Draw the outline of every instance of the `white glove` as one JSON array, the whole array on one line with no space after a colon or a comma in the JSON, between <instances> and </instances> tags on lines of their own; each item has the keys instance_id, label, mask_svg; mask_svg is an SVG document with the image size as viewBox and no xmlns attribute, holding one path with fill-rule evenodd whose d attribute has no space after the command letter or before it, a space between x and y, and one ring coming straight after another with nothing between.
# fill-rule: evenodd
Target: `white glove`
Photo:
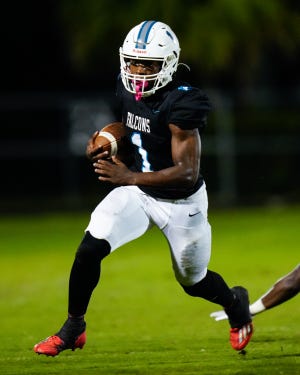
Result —
<instances>
[{"instance_id":1,"label":"white glove","mask_svg":"<svg viewBox=\"0 0 300 375\"><path fill-rule=\"evenodd\" d=\"M210 317L215 319L215 321L225 320L229 318L228 317L224 310L219 310L221 311L216 311L211 313L210 316Z\"/></svg>"}]
</instances>

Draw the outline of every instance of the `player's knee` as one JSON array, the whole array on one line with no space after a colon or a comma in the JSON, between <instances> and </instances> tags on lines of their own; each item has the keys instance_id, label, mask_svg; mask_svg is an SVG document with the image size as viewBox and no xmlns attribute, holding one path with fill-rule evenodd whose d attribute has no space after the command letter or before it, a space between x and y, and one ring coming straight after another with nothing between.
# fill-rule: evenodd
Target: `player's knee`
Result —
<instances>
[{"instance_id":1,"label":"player's knee","mask_svg":"<svg viewBox=\"0 0 300 375\"><path fill-rule=\"evenodd\" d=\"M191 296L199 296L199 292L201 292L202 288L202 286L204 290L205 288L203 285L202 280L206 277L207 273L207 268L200 269L200 268L196 270L192 269L193 270L185 269L184 272L178 272L180 271L175 272L176 279L186 293Z\"/></svg>"},{"instance_id":2,"label":"player's knee","mask_svg":"<svg viewBox=\"0 0 300 375\"><path fill-rule=\"evenodd\" d=\"M202 282L203 279L199 280L201 281L191 283L190 280L188 283L187 281L181 282L180 283L181 286L185 292L186 293L191 296L196 297L202 296L202 292L203 294L206 290L206 286L204 282Z\"/></svg>"},{"instance_id":3,"label":"player's knee","mask_svg":"<svg viewBox=\"0 0 300 375\"><path fill-rule=\"evenodd\" d=\"M99 262L109 254L111 248L107 240L102 239L98 239L94 237L87 231L76 253L76 257L77 261L82 262Z\"/></svg>"}]
</instances>

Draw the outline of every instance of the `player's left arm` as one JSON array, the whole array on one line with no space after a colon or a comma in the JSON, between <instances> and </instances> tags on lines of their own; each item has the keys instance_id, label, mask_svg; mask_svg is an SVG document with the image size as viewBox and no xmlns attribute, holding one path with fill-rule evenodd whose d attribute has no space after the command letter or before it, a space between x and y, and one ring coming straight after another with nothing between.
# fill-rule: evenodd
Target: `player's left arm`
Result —
<instances>
[{"instance_id":1,"label":"player's left arm","mask_svg":"<svg viewBox=\"0 0 300 375\"><path fill-rule=\"evenodd\" d=\"M187 130L182 129L174 124L170 124L169 127L172 136L171 140L172 152L172 156L174 165L168 168L153 172L134 172L128 169L125 164L113 157L114 164L104 160L100 160L94 164L95 171L99 176L99 180L121 185L137 185L161 187L173 187L188 188L194 186L199 175L201 148L201 143L198 128Z\"/></svg>"}]
</instances>

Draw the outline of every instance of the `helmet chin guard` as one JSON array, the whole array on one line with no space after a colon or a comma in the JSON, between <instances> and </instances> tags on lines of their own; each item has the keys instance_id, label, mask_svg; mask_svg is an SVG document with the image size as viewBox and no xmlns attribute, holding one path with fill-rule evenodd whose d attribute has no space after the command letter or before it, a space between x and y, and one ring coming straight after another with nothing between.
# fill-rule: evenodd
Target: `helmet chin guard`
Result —
<instances>
[{"instance_id":1,"label":"helmet chin guard","mask_svg":"<svg viewBox=\"0 0 300 375\"><path fill-rule=\"evenodd\" d=\"M153 21L144 21L130 30L126 37L122 46L119 51L120 57L121 78L126 90L136 95L136 99L139 100L143 97L151 95L157 90L167 85L172 79L173 75L177 69L180 52L180 48L178 40L176 36L169 26L161 22ZM146 75L134 74L130 73L129 62L131 59L138 60L158 61L161 65L161 69L158 73Z\"/></svg>"}]
</instances>

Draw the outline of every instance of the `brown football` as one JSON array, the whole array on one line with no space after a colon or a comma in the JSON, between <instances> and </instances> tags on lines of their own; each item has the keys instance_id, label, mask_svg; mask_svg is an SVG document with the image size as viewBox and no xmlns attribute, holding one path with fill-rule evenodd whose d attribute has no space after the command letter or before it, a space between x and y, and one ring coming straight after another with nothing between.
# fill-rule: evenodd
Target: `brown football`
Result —
<instances>
[{"instance_id":1,"label":"brown football","mask_svg":"<svg viewBox=\"0 0 300 375\"><path fill-rule=\"evenodd\" d=\"M125 142L126 130L125 125L121 122L115 122L109 124L102 128L94 142L94 149L101 147L103 151L108 151L110 157L114 156L121 152Z\"/></svg>"}]
</instances>

